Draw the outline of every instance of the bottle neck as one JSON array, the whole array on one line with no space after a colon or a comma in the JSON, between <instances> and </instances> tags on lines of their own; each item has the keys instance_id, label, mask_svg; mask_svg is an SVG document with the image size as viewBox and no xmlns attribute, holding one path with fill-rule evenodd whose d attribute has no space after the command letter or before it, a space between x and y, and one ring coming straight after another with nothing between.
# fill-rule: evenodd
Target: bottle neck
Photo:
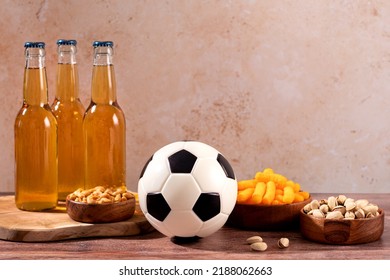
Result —
<instances>
[{"instance_id":1,"label":"bottle neck","mask_svg":"<svg viewBox=\"0 0 390 280\"><path fill-rule=\"evenodd\" d=\"M45 106L48 102L47 78L45 64L45 50L41 48L26 48L25 55L26 62L25 66L24 77L24 85L23 90L24 104L31 105Z\"/></svg>"},{"instance_id":2,"label":"bottle neck","mask_svg":"<svg viewBox=\"0 0 390 280\"><path fill-rule=\"evenodd\" d=\"M111 47L96 47L94 50L93 73L92 78L92 101L96 104L111 104L116 103L116 84L114 68L112 61L112 55L113 51Z\"/></svg>"},{"instance_id":3,"label":"bottle neck","mask_svg":"<svg viewBox=\"0 0 390 280\"><path fill-rule=\"evenodd\" d=\"M72 45L59 45L57 50L58 52L57 77L56 90L56 100L62 102L73 102L77 100L79 95L79 89L78 70L76 60L76 46Z\"/></svg>"},{"instance_id":4,"label":"bottle neck","mask_svg":"<svg viewBox=\"0 0 390 280\"><path fill-rule=\"evenodd\" d=\"M76 101L79 97L79 88L78 71L77 64L57 64L57 74L56 93L55 97L57 101L64 102L72 102Z\"/></svg>"},{"instance_id":5,"label":"bottle neck","mask_svg":"<svg viewBox=\"0 0 390 280\"><path fill-rule=\"evenodd\" d=\"M58 57L58 64L76 64L76 57L77 49L75 45L59 45L57 49Z\"/></svg>"}]
</instances>

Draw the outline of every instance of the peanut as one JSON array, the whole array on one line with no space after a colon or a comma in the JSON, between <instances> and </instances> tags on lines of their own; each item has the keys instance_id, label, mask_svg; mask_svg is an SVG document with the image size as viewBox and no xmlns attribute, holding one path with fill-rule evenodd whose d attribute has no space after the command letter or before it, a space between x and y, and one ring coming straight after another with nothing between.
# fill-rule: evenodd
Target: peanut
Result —
<instances>
[{"instance_id":1,"label":"peanut","mask_svg":"<svg viewBox=\"0 0 390 280\"><path fill-rule=\"evenodd\" d=\"M127 191L126 187L123 186L119 187L109 187L97 186L97 187L85 190L81 189L81 188L68 195L67 199L70 200L91 204L101 204L114 203L128 200L134 198L133 194Z\"/></svg>"}]
</instances>

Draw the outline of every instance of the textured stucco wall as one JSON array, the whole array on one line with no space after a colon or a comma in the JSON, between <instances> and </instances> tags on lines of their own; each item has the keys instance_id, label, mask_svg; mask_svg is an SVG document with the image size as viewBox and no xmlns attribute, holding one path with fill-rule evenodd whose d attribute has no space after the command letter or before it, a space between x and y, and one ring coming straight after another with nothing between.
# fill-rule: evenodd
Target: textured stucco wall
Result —
<instances>
[{"instance_id":1,"label":"textured stucco wall","mask_svg":"<svg viewBox=\"0 0 390 280\"><path fill-rule=\"evenodd\" d=\"M389 192L390 170L390 1L327 1L172 1L77 1L44 1L0 0L0 46L1 50L0 77L0 191L14 191L13 129L14 119L21 105L24 61L24 41L45 41L47 45L47 67L50 103L54 97L56 70L56 39L78 39L81 99L86 107L89 103L92 62L92 41L97 40L114 40L116 54L114 61L116 69L118 101L125 113L127 121L127 180L129 189L136 190L138 177L145 162L154 151L171 142L184 139L200 140L217 148L229 159L239 180L252 177L256 171L269 167L300 183L304 189L313 192Z\"/></svg>"}]
</instances>

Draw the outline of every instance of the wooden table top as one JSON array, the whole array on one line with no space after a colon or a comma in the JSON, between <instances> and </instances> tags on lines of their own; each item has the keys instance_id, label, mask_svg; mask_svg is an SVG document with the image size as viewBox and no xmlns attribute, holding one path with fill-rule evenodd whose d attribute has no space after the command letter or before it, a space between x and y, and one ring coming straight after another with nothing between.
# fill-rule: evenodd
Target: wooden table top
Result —
<instances>
[{"instance_id":1,"label":"wooden table top","mask_svg":"<svg viewBox=\"0 0 390 280\"><path fill-rule=\"evenodd\" d=\"M355 199L366 198L371 202L379 205L385 212L385 226L383 236L377 241L366 244L340 246L342 245L328 245L311 242L303 238L298 230L290 231L275 231L265 232L240 230L226 226L210 236L193 242L181 244L180 242L175 242L156 231L143 235L123 237L95 238L88 238L49 242L33 243L15 242L0 240L0 259L41 259L45 260L52 259L86 259L90 260L107 259L178 259L182 260L189 259L201 260L210 259L214 260L251 259L268 259L275 260L279 259L286 260L292 259L305 260L313 259L317 260L326 259L330 260L335 259L390 259L390 216L390 193L386 194L345 194ZM268 243L268 249L264 252L253 252L244 240L253 235L260 235ZM277 247L277 241L282 237L290 238L290 246L284 250ZM314 199L325 198L333 194L311 194Z\"/></svg>"}]
</instances>

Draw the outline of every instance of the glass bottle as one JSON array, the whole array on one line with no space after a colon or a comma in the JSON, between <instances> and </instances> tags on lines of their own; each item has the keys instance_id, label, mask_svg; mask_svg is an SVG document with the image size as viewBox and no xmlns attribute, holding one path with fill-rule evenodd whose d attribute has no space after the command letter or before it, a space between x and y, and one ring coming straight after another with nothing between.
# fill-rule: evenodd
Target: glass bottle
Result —
<instances>
[{"instance_id":1,"label":"glass bottle","mask_svg":"<svg viewBox=\"0 0 390 280\"><path fill-rule=\"evenodd\" d=\"M91 98L91 102L85 113L83 124L85 151L85 188L87 189L98 186L115 187L126 186L126 127L124 114L117 102L115 77L113 61L113 42L109 41L96 41L93 43L94 51Z\"/></svg>"},{"instance_id":2,"label":"glass bottle","mask_svg":"<svg viewBox=\"0 0 390 280\"><path fill-rule=\"evenodd\" d=\"M57 120L58 126L58 200L62 201L66 200L66 196L79 188L84 188L84 155L83 132L82 128L85 109L79 98L79 89L78 70L76 60L77 44L77 40L61 40L57 40L57 49L58 57L57 72L56 95L52 107L53 112Z\"/></svg>"},{"instance_id":3,"label":"glass bottle","mask_svg":"<svg viewBox=\"0 0 390 280\"><path fill-rule=\"evenodd\" d=\"M30 211L40 211L56 207L57 201L57 122L48 103L48 93L45 63L45 44L42 42L25 42L25 62L23 96L23 104L16 118L14 128L15 160L15 200L16 206L20 209Z\"/></svg>"}]
</instances>

